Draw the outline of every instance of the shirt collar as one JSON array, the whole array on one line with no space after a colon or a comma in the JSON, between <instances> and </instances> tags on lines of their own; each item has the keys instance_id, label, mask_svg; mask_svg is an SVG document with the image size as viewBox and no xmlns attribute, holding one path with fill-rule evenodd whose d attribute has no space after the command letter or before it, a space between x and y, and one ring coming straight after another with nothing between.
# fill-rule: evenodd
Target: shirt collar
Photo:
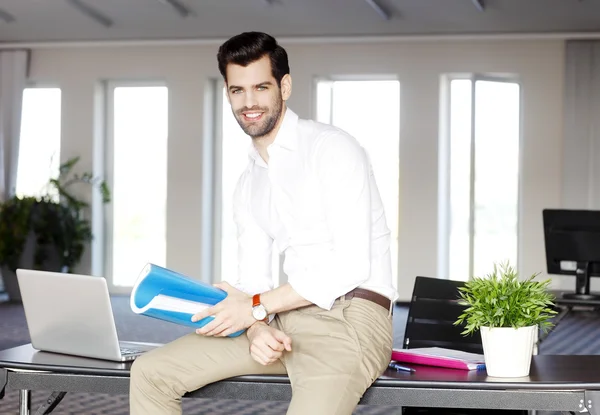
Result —
<instances>
[{"instance_id":1,"label":"shirt collar","mask_svg":"<svg viewBox=\"0 0 600 415\"><path fill-rule=\"evenodd\" d=\"M286 107L284 117L276 137L271 146L279 146L293 151L297 149L297 131L298 115L291 110L290 108ZM248 153L249 157L255 161L259 161L264 163L252 141L249 146Z\"/></svg>"},{"instance_id":2,"label":"shirt collar","mask_svg":"<svg viewBox=\"0 0 600 415\"><path fill-rule=\"evenodd\" d=\"M292 109L286 107L286 111L279 130L277 135L272 145L278 145L282 147L293 151L297 149L297 133L298 115L291 110Z\"/></svg>"}]
</instances>

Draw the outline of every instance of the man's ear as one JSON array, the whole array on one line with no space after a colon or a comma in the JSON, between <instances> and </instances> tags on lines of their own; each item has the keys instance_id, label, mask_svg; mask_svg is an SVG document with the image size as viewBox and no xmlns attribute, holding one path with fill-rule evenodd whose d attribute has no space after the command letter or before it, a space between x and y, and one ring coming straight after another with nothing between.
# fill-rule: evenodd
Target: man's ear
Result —
<instances>
[{"instance_id":1,"label":"man's ear","mask_svg":"<svg viewBox=\"0 0 600 415\"><path fill-rule=\"evenodd\" d=\"M287 74L282 77L281 82L281 90L282 100L287 101L291 95L292 89L292 79L290 74Z\"/></svg>"},{"instance_id":2,"label":"man's ear","mask_svg":"<svg viewBox=\"0 0 600 415\"><path fill-rule=\"evenodd\" d=\"M228 103L231 104L230 101L228 88L227 81L224 81L225 94L227 98Z\"/></svg>"}]
</instances>

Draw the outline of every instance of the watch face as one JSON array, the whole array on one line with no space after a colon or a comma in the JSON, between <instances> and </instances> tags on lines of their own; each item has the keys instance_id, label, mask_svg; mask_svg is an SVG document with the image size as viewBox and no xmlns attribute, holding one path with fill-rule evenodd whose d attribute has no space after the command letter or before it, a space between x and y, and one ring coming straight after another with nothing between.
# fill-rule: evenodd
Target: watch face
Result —
<instances>
[{"instance_id":1,"label":"watch face","mask_svg":"<svg viewBox=\"0 0 600 415\"><path fill-rule=\"evenodd\" d=\"M254 307L252 311L252 313L253 317L257 320L263 320L267 317L267 313L266 310L262 304L259 305Z\"/></svg>"}]
</instances>

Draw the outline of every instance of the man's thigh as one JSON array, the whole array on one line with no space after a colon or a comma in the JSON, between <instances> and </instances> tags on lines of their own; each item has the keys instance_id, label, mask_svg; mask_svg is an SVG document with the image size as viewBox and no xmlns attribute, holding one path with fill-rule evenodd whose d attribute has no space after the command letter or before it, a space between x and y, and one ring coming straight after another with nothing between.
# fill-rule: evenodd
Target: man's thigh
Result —
<instances>
[{"instance_id":1,"label":"man's thigh","mask_svg":"<svg viewBox=\"0 0 600 415\"><path fill-rule=\"evenodd\" d=\"M293 387L293 397L288 414L292 415L310 413L332 415L350 415L366 389L378 378L388 365L391 357L392 339L392 323L388 311L368 300L356 299L336 301L332 309L328 311L312 306L286 313L278 317L282 330L292 337L292 352L284 354L284 362Z\"/></svg>"},{"instance_id":2,"label":"man's thigh","mask_svg":"<svg viewBox=\"0 0 600 415\"><path fill-rule=\"evenodd\" d=\"M180 396L187 392L195 390L210 383L231 377L249 374L285 374L285 368L279 360L271 365L264 366L252 359L249 350L249 342L245 333L235 338L224 337L208 337L191 333L172 342L144 354L136 359L132 368L132 376L142 375L154 382L161 383L175 391Z\"/></svg>"}]
</instances>

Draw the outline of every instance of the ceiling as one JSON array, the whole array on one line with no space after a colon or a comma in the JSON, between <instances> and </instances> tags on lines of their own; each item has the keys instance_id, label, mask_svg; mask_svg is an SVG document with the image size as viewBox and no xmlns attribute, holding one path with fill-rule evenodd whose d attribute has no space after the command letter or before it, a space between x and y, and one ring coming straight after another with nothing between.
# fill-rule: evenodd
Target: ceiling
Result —
<instances>
[{"instance_id":1,"label":"ceiling","mask_svg":"<svg viewBox=\"0 0 600 415\"><path fill-rule=\"evenodd\" d=\"M494 33L600 32L600 0L1 0L0 5L0 43L31 42L181 39L222 39L247 30L265 31L279 37L306 37L329 36L466 34ZM188 9L189 13L177 8L179 4ZM89 16L96 14L97 20Z\"/></svg>"}]
</instances>

